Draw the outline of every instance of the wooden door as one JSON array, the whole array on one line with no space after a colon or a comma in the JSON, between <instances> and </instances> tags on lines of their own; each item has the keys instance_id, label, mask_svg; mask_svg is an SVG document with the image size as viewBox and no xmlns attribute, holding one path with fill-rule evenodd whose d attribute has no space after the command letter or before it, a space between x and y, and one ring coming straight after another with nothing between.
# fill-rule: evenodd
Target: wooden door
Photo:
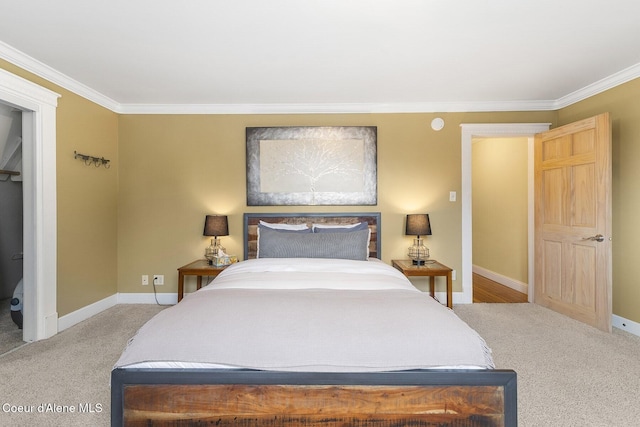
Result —
<instances>
[{"instance_id":1,"label":"wooden door","mask_svg":"<svg viewBox=\"0 0 640 427\"><path fill-rule=\"evenodd\" d=\"M535 279L534 302L605 331L611 331L612 304L611 239L611 127L609 114L600 115L535 135Z\"/></svg>"}]
</instances>

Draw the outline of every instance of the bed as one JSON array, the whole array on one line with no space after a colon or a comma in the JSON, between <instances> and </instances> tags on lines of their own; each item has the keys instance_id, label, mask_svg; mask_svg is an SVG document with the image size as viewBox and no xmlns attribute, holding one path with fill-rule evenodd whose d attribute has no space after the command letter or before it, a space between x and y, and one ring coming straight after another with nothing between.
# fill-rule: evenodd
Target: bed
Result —
<instances>
[{"instance_id":1,"label":"bed","mask_svg":"<svg viewBox=\"0 0 640 427\"><path fill-rule=\"evenodd\" d=\"M380 213L312 214L249 214L244 215L244 260L226 269L211 283L155 316L132 338L111 373L111 425L370 426L517 426L516 372L495 369L486 343L451 311L412 286L409 281L396 270L377 259L380 253Z\"/></svg>"}]
</instances>

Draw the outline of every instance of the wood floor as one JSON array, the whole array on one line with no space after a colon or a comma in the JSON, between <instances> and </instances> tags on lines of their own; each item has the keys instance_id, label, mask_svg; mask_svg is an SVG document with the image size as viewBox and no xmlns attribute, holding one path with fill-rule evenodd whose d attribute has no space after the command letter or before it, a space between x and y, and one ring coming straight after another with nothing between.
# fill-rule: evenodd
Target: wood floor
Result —
<instances>
[{"instance_id":1,"label":"wood floor","mask_svg":"<svg viewBox=\"0 0 640 427\"><path fill-rule=\"evenodd\" d=\"M475 273L473 275L473 303L527 303L527 295L482 276Z\"/></svg>"}]
</instances>

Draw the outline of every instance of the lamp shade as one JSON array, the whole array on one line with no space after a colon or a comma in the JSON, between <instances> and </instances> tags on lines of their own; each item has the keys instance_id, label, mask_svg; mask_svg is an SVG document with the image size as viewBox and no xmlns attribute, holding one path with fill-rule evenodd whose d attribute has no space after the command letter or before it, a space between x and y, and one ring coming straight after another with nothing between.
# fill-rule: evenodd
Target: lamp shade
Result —
<instances>
[{"instance_id":1,"label":"lamp shade","mask_svg":"<svg viewBox=\"0 0 640 427\"><path fill-rule=\"evenodd\" d=\"M405 235L414 235L418 236L425 235L431 235L432 233L428 214L408 214L406 218L406 228Z\"/></svg>"},{"instance_id":2,"label":"lamp shade","mask_svg":"<svg viewBox=\"0 0 640 427\"><path fill-rule=\"evenodd\" d=\"M228 227L228 220L226 215L206 215L203 236L229 236Z\"/></svg>"}]
</instances>

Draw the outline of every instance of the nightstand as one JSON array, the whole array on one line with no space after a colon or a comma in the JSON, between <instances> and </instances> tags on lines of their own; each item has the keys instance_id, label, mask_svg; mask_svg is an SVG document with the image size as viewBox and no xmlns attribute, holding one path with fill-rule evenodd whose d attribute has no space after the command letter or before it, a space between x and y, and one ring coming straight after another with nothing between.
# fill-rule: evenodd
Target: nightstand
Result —
<instances>
[{"instance_id":1,"label":"nightstand","mask_svg":"<svg viewBox=\"0 0 640 427\"><path fill-rule=\"evenodd\" d=\"M452 269L436 261L431 260L423 265L413 265L412 260L392 260L392 265L403 273L406 277L417 276L426 276L430 277L430 293L432 297L435 297L435 276L441 276L446 277L447 307L452 308Z\"/></svg>"},{"instance_id":2,"label":"nightstand","mask_svg":"<svg viewBox=\"0 0 640 427\"><path fill-rule=\"evenodd\" d=\"M184 277L189 275L193 276L197 276L197 289L201 289L202 285L202 276L216 276L228 266L222 266L218 267L209 264L209 261L205 259L201 259L192 262L179 268L178 269L178 302L180 302L184 294Z\"/></svg>"}]
</instances>

